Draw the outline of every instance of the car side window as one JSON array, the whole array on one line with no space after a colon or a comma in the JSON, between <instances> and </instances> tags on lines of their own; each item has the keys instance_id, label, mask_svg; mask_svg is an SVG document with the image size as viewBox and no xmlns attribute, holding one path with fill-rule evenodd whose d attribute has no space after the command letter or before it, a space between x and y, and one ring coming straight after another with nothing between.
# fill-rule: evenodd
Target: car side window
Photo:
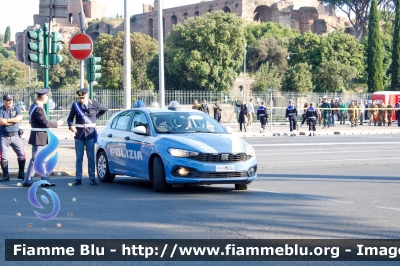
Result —
<instances>
[{"instance_id":1,"label":"car side window","mask_svg":"<svg viewBox=\"0 0 400 266\"><path fill-rule=\"evenodd\" d=\"M124 112L117 116L113 121L111 125L111 128L114 129L123 130L127 130L127 127L131 118L133 114L133 112L127 111L129 112Z\"/></svg>"},{"instance_id":2,"label":"car side window","mask_svg":"<svg viewBox=\"0 0 400 266\"><path fill-rule=\"evenodd\" d=\"M132 122L131 127L131 132L135 127L140 126L144 126L146 129L146 131L149 135L149 124L146 116L143 112L139 111L135 111L135 115Z\"/></svg>"}]
</instances>

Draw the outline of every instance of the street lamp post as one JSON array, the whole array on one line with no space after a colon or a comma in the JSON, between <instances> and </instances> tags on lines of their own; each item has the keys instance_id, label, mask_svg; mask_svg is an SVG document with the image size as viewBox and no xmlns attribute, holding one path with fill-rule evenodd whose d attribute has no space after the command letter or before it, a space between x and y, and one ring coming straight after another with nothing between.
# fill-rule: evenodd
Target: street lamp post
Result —
<instances>
[{"instance_id":1,"label":"street lamp post","mask_svg":"<svg viewBox=\"0 0 400 266\"><path fill-rule=\"evenodd\" d=\"M243 100L246 101L247 92L246 91L246 49L247 45L248 44L244 43L244 84L243 88L244 94Z\"/></svg>"}]
</instances>

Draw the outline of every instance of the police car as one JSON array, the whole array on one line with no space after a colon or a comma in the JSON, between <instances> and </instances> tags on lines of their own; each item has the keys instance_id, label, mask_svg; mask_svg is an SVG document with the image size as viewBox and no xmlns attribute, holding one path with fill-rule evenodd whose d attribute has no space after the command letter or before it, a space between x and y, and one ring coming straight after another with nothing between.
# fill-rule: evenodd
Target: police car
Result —
<instances>
[{"instance_id":1,"label":"police car","mask_svg":"<svg viewBox=\"0 0 400 266\"><path fill-rule=\"evenodd\" d=\"M230 134L229 130L221 125L210 116L200 111L189 109L181 109L179 103L173 101L167 109L142 107L121 111L113 115L99 135L96 151L96 162L98 179L102 182L112 182L117 174L148 179L153 182L154 191L159 192L167 191L171 187L186 185L217 184L234 184L237 190L246 190L248 184L255 180L257 176L257 163L254 149L247 142Z\"/></svg>"}]
</instances>

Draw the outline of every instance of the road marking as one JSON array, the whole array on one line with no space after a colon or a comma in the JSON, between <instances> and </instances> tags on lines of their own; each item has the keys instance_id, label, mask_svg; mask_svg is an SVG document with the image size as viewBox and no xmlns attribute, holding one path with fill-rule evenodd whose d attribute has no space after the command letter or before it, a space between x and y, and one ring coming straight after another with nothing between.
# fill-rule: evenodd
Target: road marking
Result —
<instances>
[{"instance_id":1,"label":"road marking","mask_svg":"<svg viewBox=\"0 0 400 266\"><path fill-rule=\"evenodd\" d=\"M400 208L395 208L387 207L379 206L375 206L373 207L384 209L393 210L400 211Z\"/></svg>"},{"instance_id":2,"label":"road marking","mask_svg":"<svg viewBox=\"0 0 400 266\"><path fill-rule=\"evenodd\" d=\"M318 158L318 162L330 162L337 161L341 162L354 161L366 161L386 160L399 160L399 157L395 157L397 158L376 158L358 159L349 159L347 158L335 160L329 159L331 160L319 160ZM286 161L285 159L284 163L308 163L311 161L297 161L299 160L293 161ZM282 164L282 161L272 162L273 161L269 161L265 162L260 162L259 164L277 163ZM276 154L275 155L276 157Z\"/></svg>"},{"instance_id":3,"label":"road marking","mask_svg":"<svg viewBox=\"0 0 400 266\"><path fill-rule=\"evenodd\" d=\"M300 197L302 197L306 198L319 200L324 201L329 201L338 203L351 204L355 204L355 202L351 202L345 201L335 200L321 197L311 196L302 196L300 195ZM265 192L275 194L290 195L295 196L299 196L298 194L289 193L283 192L272 191L259 189L250 188L247 190L251 190Z\"/></svg>"},{"instance_id":4,"label":"road marking","mask_svg":"<svg viewBox=\"0 0 400 266\"><path fill-rule=\"evenodd\" d=\"M353 142L349 141L351 142L339 142L319 143L292 143L272 144L251 144L251 146L256 147L272 147L277 146L275 147L282 146L308 146L310 147L315 146L319 146L348 145L379 145L386 144L391 146L396 144L400 144L400 142Z\"/></svg>"}]
</instances>

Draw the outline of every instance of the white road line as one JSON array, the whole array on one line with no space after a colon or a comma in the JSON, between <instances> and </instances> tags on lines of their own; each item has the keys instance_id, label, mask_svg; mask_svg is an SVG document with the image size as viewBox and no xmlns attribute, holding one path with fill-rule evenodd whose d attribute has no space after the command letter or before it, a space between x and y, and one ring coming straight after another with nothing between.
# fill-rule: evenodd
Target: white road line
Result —
<instances>
[{"instance_id":1,"label":"white road line","mask_svg":"<svg viewBox=\"0 0 400 266\"><path fill-rule=\"evenodd\" d=\"M384 209L393 210L400 211L400 208L395 208L387 207L379 206L375 206L373 207Z\"/></svg>"},{"instance_id":2,"label":"white road line","mask_svg":"<svg viewBox=\"0 0 400 266\"><path fill-rule=\"evenodd\" d=\"M269 147L288 146L310 146L308 147L317 146L327 146L346 145L381 145L386 144L391 146L393 145L400 144L400 142L330 142L328 143L292 143L272 144L251 144L251 146L256 147Z\"/></svg>"},{"instance_id":3,"label":"white road line","mask_svg":"<svg viewBox=\"0 0 400 266\"><path fill-rule=\"evenodd\" d=\"M355 159L350 159L346 158L335 160L329 159L331 160L319 160L318 158L318 162L334 162L334 161L338 162L357 161L367 161L386 160L399 160L399 157L395 157L397 158L379 158ZM295 160L297 161L286 161L285 159L284 163L308 163L311 161L301 161ZM275 162L271 161L266 161L268 162L259 162L259 164L263 164L276 163L282 164L284 162L280 161ZM274 154L274 157L276 157L276 154Z\"/></svg>"}]
</instances>

